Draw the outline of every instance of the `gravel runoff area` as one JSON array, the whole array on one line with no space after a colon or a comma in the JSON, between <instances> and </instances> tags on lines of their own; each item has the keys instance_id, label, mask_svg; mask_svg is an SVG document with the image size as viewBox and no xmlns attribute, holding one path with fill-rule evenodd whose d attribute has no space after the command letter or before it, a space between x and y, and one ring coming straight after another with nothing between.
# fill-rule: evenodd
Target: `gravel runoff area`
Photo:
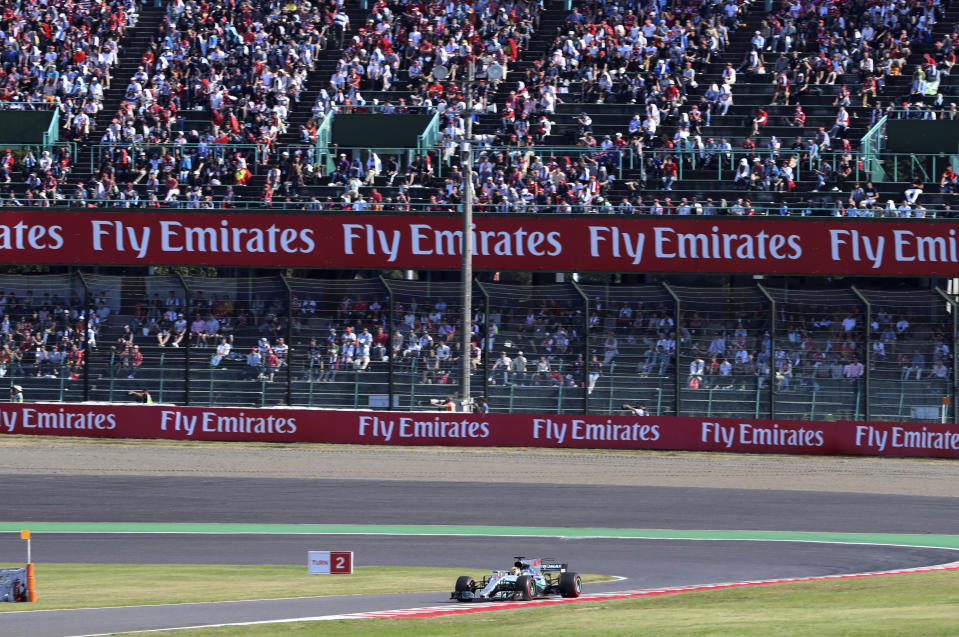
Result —
<instances>
[{"instance_id":1,"label":"gravel runoff area","mask_svg":"<svg viewBox=\"0 0 959 637\"><path fill-rule=\"evenodd\" d=\"M554 483L559 475L568 476L583 485L665 486L836 492L959 497L959 461L926 459L768 455L753 454L488 448L401 447L304 444L266 444L48 438L25 436L4 436L0 438L0 473L15 474L211 476L430 481L464 481L480 473L489 481L514 481L514 469L522 465L525 483Z\"/></svg>"}]
</instances>

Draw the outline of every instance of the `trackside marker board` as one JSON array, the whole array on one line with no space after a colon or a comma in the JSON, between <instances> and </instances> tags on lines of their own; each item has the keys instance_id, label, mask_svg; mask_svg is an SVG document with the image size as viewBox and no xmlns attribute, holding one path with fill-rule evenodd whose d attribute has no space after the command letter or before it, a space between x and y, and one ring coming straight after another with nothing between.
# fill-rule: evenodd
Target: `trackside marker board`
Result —
<instances>
[{"instance_id":1,"label":"trackside marker board","mask_svg":"<svg viewBox=\"0 0 959 637\"><path fill-rule=\"evenodd\" d=\"M353 574L353 552L349 551L308 551L308 574Z\"/></svg>"}]
</instances>

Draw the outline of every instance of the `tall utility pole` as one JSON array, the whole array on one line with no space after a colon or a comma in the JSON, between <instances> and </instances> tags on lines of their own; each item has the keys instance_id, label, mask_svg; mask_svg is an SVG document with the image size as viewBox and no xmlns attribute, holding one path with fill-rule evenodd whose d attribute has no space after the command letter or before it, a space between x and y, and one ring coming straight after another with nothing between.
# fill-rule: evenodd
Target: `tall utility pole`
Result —
<instances>
[{"instance_id":1,"label":"tall utility pole","mask_svg":"<svg viewBox=\"0 0 959 637\"><path fill-rule=\"evenodd\" d=\"M473 161L472 138L474 63L470 60L468 68L468 76L465 86L466 90L465 139L462 144L462 157L461 162L464 180L464 203L463 207L461 285L462 319L461 323L462 338L460 395L464 411L470 411L472 403L471 394L471 365L472 289L472 260L473 254L472 238L473 186L472 173Z\"/></svg>"},{"instance_id":2,"label":"tall utility pole","mask_svg":"<svg viewBox=\"0 0 959 637\"><path fill-rule=\"evenodd\" d=\"M475 62L471 59L468 65L467 76L461 85L465 93L465 123L464 137L460 144L461 160L464 182L463 214L462 223L461 301L462 305L461 322L462 337L460 399L464 409L469 411L472 405L471 392L471 361L472 293L473 273L472 269L473 247L472 241L473 185L472 169L473 165L473 133L472 129L473 113L473 86L478 82L475 77ZM496 62L486 67L487 78L494 81L501 79L505 73L505 69ZM432 71L432 77L438 81L445 81L450 71L441 65L435 65Z\"/></svg>"}]
</instances>

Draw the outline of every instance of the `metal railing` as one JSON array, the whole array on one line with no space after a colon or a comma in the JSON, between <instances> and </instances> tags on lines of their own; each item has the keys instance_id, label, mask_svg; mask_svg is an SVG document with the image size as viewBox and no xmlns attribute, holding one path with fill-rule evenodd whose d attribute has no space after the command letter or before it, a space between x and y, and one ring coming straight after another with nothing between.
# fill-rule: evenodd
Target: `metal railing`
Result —
<instances>
[{"instance_id":1,"label":"metal railing","mask_svg":"<svg viewBox=\"0 0 959 637\"><path fill-rule=\"evenodd\" d=\"M42 134L41 141L41 145L45 147L50 147L58 143L60 138L60 104L56 101L13 101L7 102L0 102L0 111L53 111L50 122Z\"/></svg>"},{"instance_id":2,"label":"metal railing","mask_svg":"<svg viewBox=\"0 0 959 637\"><path fill-rule=\"evenodd\" d=\"M332 132L333 118L336 116L332 110L324 116L319 125L316 132L314 147L315 156L322 164L328 172L333 169L329 156L329 150L332 139Z\"/></svg>"},{"instance_id":3,"label":"metal railing","mask_svg":"<svg viewBox=\"0 0 959 637\"><path fill-rule=\"evenodd\" d=\"M427 126L422 133L417 136L416 151L420 155L431 151L436 145L439 134L439 122L440 118L438 113L434 112L433 116Z\"/></svg>"},{"instance_id":4,"label":"metal railing","mask_svg":"<svg viewBox=\"0 0 959 637\"><path fill-rule=\"evenodd\" d=\"M71 164L75 164L78 157L78 143L71 141L60 141L49 144L9 143L3 145L4 148L8 148L13 150L18 162L22 162L23 158L28 151L32 152L35 158L39 158L43 151L52 151L55 149L66 149L70 159Z\"/></svg>"},{"instance_id":5,"label":"metal railing","mask_svg":"<svg viewBox=\"0 0 959 637\"><path fill-rule=\"evenodd\" d=\"M45 147L49 147L55 144L59 141L60 125L59 127L60 113L59 109L53 110L53 115L50 123L46 131L43 132L42 142Z\"/></svg>"},{"instance_id":6,"label":"metal railing","mask_svg":"<svg viewBox=\"0 0 959 637\"><path fill-rule=\"evenodd\" d=\"M182 196L178 199L160 202L166 209L224 210L266 212L299 211L310 213L343 213L356 212L398 215L460 215L463 204L422 202L398 203L388 196L379 204L367 199L346 201L333 196L326 202L326 192L316 196L308 193L288 201L278 197L270 201L226 197L220 194L209 199L192 199ZM612 202L604 198L602 202L554 205L514 202L474 204L474 212L478 214L601 215L627 215L638 216L668 214L681 214L676 210L683 205L676 196L668 204L658 196L658 205L647 195L641 207ZM744 200L753 193L743 192L743 202L721 197L708 201L693 196L687 200L691 215L734 215L811 217L840 216L845 208L802 202L764 203ZM82 204L68 192L58 199L26 198L22 195L0 193L0 208L51 208L82 214L91 210L114 209L118 210L155 209L155 203L141 196L139 200L129 204L119 199L97 199L89 196ZM946 210L931 204L923 207L924 216L905 216L887 206L858 210L853 216L879 218L894 218L898 220L953 218L957 209ZM657 207L670 206L661 212L651 210ZM684 194L659 191L657 195Z\"/></svg>"},{"instance_id":7,"label":"metal railing","mask_svg":"<svg viewBox=\"0 0 959 637\"><path fill-rule=\"evenodd\" d=\"M425 114L434 113L438 110L436 106L432 106L412 104L396 104L388 102L384 103L374 102L370 99L360 104L352 105L335 105L332 110L336 113L343 114L367 114L371 113L376 114L419 113Z\"/></svg>"},{"instance_id":8,"label":"metal railing","mask_svg":"<svg viewBox=\"0 0 959 637\"><path fill-rule=\"evenodd\" d=\"M873 181L879 183L886 181L887 176L880 161L880 157L886 141L886 124L889 116L884 116L876 122L862 138L860 144L860 151L864 170L870 174Z\"/></svg>"},{"instance_id":9,"label":"metal railing","mask_svg":"<svg viewBox=\"0 0 959 637\"><path fill-rule=\"evenodd\" d=\"M239 153L246 157L248 167L255 175L265 158L269 156L267 144L237 144L233 143L219 144L160 142L136 142L126 143L118 142L116 143L98 143L89 145L88 152L90 173L95 172L100 162L107 158L114 159L119 152L125 149L130 155L130 161L133 165L141 152L146 154L148 158L163 158L186 154L203 159L226 159ZM179 167L175 165L174 170L178 171Z\"/></svg>"}]
</instances>

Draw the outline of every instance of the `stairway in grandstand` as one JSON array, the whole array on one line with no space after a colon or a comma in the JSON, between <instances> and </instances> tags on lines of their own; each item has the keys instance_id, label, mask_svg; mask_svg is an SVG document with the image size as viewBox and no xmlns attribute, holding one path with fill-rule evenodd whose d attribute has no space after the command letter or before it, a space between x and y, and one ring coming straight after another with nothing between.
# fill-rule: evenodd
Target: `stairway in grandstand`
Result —
<instances>
[{"instance_id":1,"label":"stairway in grandstand","mask_svg":"<svg viewBox=\"0 0 959 637\"><path fill-rule=\"evenodd\" d=\"M312 109L322 89L328 89L330 80L342 55L343 50L334 39L330 38L327 49L321 52L313 70L308 75L306 89L302 92L300 100L289 112L287 127L287 132L277 139L277 147L301 143L300 127L308 123L312 116ZM370 11L361 8L354 2L344 2L345 11L350 19L350 28L344 36L344 46L348 45L353 36L366 22Z\"/></svg>"},{"instance_id":2,"label":"stairway in grandstand","mask_svg":"<svg viewBox=\"0 0 959 637\"><path fill-rule=\"evenodd\" d=\"M557 36L565 27L565 20L569 12L562 1L555 0L545 4L545 9L540 15L540 22L526 49L522 51L520 59L508 66L508 75L499 85L496 92L491 98L499 110L511 91L516 89L520 81L524 81L527 87L531 84L526 80L527 73L532 72L534 62L543 58L545 51ZM474 130L475 135L493 135L501 125L499 114L480 114Z\"/></svg>"},{"instance_id":3,"label":"stairway in grandstand","mask_svg":"<svg viewBox=\"0 0 959 637\"><path fill-rule=\"evenodd\" d=\"M165 9L150 2L140 4L139 18L135 26L127 31L125 38L120 43L122 47L117 65L112 69L110 87L104 91L102 106L94 121L88 138L80 144L77 160L63 189L64 196L70 197L74 188L78 182L89 183L96 168L96 162L91 160L91 145L98 144L121 104L131 79L142 63L142 56L148 49L159 26L165 15Z\"/></svg>"},{"instance_id":4,"label":"stairway in grandstand","mask_svg":"<svg viewBox=\"0 0 959 637\"><path fill-rule=\"evenodd\" d=\"M112 72L111 86L104 94L102 106L88 139L89 143L98 143L118 110L123 100L131 79L142 64L142 56L148 50L155 34L165 15L165 9L152 3L143 3L140 8L138 21L135 27L129 31L123 43L122 55Z\"/></svg>"},{"instance_id":5,"label":"stairway in grandstand","mask_svg":"<svg viewBox=\"0 0 959 637\"><path fill-rule=\"evenodd\" d=\"M313 107L323 88L329 90L329 82L344 51L333 36L328 41L327 48L321 52L312 70L308 73L305 90L301 91L300 100L292 106L287 118L286 132L278 136L275 146L278 152L283 152L284 148L293 145L303 145L300 129L313 118ZM344 35L344 47L348 45L355 32L365 24L370 12L357 6L357 2L344 2L344 9L350 19L349 29ZM250 181L248 191L259 195L265 182L264 172L258 172Z\"/></svg>"},{"instance_id":6,"label":"stairway in grandstand","mask_svg":"<svg viewBox=\"0 0 959 637\"><path fill-rule=\"evenodd\" d=\"M141 57L148 50L165 15L165 9L146 2L141 8L139 19L135 27L129 30L122 43L123 49L120 61L113 70L110 88L104 92L102 108L87 140L81 147L76 165L71 173L66 196L70 195L77 182L89 182L96 167L96 161L91 163L89 146L99 142L122 102L131 79L141 64ZM292 107L287 120L287 133L280 136L276 143L277 148L300 144L300 126L307 123L312 115L312 108L321 89L327 86L342 52L335 37L329 37L326 48L318 55L314 68L308 73L306 88L301 94L299 102ZM210 123L208 111L179 111L185 130L205 130ZM352 33L365 22L368 12L355 2L346 2L346 12L350 18L350 29L345 35L344 42L349 42ZM263 173L257 173L251 181L251 192L258 193L264 182Z\"/></svg>"}]
</instances>

